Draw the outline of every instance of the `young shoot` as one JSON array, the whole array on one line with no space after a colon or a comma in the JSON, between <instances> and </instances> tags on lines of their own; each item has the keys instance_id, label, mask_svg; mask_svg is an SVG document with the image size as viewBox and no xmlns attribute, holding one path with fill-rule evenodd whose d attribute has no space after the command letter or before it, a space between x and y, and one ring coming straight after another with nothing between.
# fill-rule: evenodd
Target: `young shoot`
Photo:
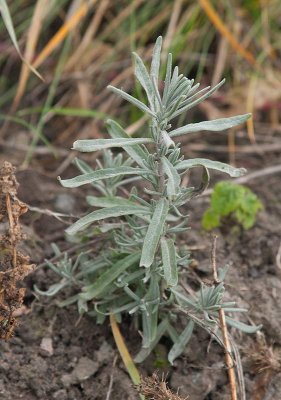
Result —
<instances>
[{"instance_id":1,"label":"young shoot","mask_svg":"<svg viewBox=\"0 0 281 400\"><path fill-rule=\"evenodd\" d=\"M204 131L223 131L243 123L250 118L249 114L184 125L179 127L175 126L178 117L206 99L222 86L224 80L212 88L198 89L200 85L178 73L178 67L172 68L172 55L168 54L164 85L160 80L160 67L162 38L158 37L154 48L149 71L140 57L134 53L135 75L146 95L147 103L142 102L121 89L108 85L108 89L138 108L150 118L150 129L136 137L130 137L119 124L112 120L106 122L109 138L104 139L80 140L74 142L73 149L80 152L92 152L103 149L103 158L94 168L78 158L75 162L81 174L71 179L59 179L64 187L73 188L88 184L92 185L93 194L86 198L91 211L65 230L67 235L85 242L101 235L104 239L91 250L79 255L75 262L66 257L56 265L49 266L61 276L61 281L49 288L48 292L39 292L46 295L52 295L71 285L76 294L62 302L62 306L76 302L81 315L86 312L102 324L112 313L119 322L124 314L131 316L135 323L136 331L141 331L142 347L134 359L138 362L143 361L164 335L172 340L168 358L171 364L181 354L192 335L195 324L213 333L218 326L218 312L222 307L226 313L242 312L247 310L237 308L234 302L224 302L224 277L226 270L221 270L221 283L216 286L202 286L196 295L190 298L181 285L181 272L188 270L189 254L181 245L179 236L188 230L188 219L186 215L186 204L205 190L209 182L209 170L222 171L232 177L239 177L245 173L245 168L236 168L220 162L202 158L186 159L182 153L179 138L192 132ZM198 187L185 187L183 178L191 168L201 168L202 177ZM247 325L227 315L226 320L228 324L248 333L254 332L260 327ZM175 329L178 313L185 315L186 321L180 332ZM215 339L220 343L220 334L214 334ZM115 148L114 156L110 148Z\"/></svg>"}]
</instances>

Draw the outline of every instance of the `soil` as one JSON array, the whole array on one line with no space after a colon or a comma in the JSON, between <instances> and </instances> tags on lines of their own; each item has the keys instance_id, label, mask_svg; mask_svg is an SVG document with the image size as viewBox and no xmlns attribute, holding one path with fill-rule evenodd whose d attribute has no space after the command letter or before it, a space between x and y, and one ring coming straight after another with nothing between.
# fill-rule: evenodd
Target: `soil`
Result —
<instances>
[{"instance_id":1,"label":"soil","mask_svg":"<svg viewBox=\"0 0 281 400\"><path fill-rule=\"evenodd\" d=\"M75 307L58 308L54 299L45 299L34 294L34 283L43 289L57 280L55 274L46 267L40 267L26 279L27 293L15 336L8 342L0 341L0 398L4 400L42 400L47 399L70 400L135 400L139 397L128 376L117 352L108 323L98 327L94 320L86 316L80 320ZM250 309L244 321L264 325L262 330L266 341L265 346L260 335L248 335L231 329L232 335L241 354L248 400L281 400L281 369L280 365L281 349L281 270L276 258L280 244L281 208L281 177L276 174L248 182L248 186L259 196L264 205L264 210L259 213L255 227L246 232L236 227L227 227L219 231L217 261L219 265L232 264L227 280L227 295L236 300L238 305ZM150 375L158 368L159 374L167 376L169 387L192 400L220 400L229 399L229 390L223 352L204 331L197 330L182 357L178 359L173 367L166 365L160 367L155 352L139 367L143 375ZM16 172L20 185L19 198L31 206L76 216L82 215L85 210L84 196L86 192L65 190L60 186L55 177L58 162L51 164L47 157L33 160L30 168ZM64 241L63 230L66 225L51 215L32 211L23 219L24 229L28 238L23 249L31 256L32 262L39 264L52 255L50 243L57 242L65 249L71 246ZM195 282L197 278L207 280L211 278L210 257L211 237L200 228L200 219L209 202L207 195L189 205L191 229L183 239L192 250L193 261L190 274L183 278ZM241 157L237 154L237 164L256 170L269 165L279 164L278 154L269 154L254 154ZM132 355L138 351L140 340L138 333L133 332L129 319L121 328ZM5 152L1 156L1 163L5 158L19 165L19 154ZM163 339L157 350L165 357L169 343ZM64 176L74 174L72 167L63 172ZM222 177L213 173L212 182ZM110 382L113 386L109 394ZM257 357L263 354L262 361Z\"/></svg>"}]
</instances>

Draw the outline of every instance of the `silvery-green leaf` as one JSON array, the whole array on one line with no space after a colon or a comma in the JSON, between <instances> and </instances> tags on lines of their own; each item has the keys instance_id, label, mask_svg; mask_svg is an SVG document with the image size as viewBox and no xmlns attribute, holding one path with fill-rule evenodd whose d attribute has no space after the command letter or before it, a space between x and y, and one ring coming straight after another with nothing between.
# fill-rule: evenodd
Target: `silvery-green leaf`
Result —
<instances>
[{"instance_id":1,"label":"silvery-green leaf","mask_svg":"<svg viewBox=\"0 0 281 400\"><path fill-rule=\"evenodd\" d=\"M104 273L100 275L98 279L91 285L84 287L82 292L79 297L85 300L90 300L100 295L106 288L109 285L122 273L130 267L135 264L137 264L140 258L140 253L134 253L136 254L131 254L122 259L117 262L111 267L107 269Z\"/></svg>"},{"instance_id":2,"label":"silvery-green leaf","mask_svg":"<svg viewBox=\"0 0 281 400\"><path fill-rule=\"evenodd\" d=\"M228 129L243 123L251 117L251 114L246 114L242 115L238 115L233 117L217 119L218 120L206 121L202 122L193 124L189 124L174 130L169 133L171 137L177 136L192 132L196 132L204 130L211 131L220 131Z\"/></svg>"},{"instance_id":3,"label":"silvery-green leaf","mask_svg":"<svg viewBox=\"0 0 281 400\"><path fill-rule=\"evenodd\" d=\"M85 173L93 172L95 170L91 167L85 162L84 161L77 158L75 158L74 161L74 163L76 166L80 171L80 172Z\"/></svg>"},{"instance_id":4,"label":"silvery-green leaf","mask_svg":"<svg viewBox=\"0 0 281 400\"><path fill-rule=\"evenodd\" d=\"M156 337L157 332L158 316L158 310L160 299L160 292L158 278L156 274L152 274L151 277L149 287L145 296L143 300L144 302L145 308L142 313L143 329L143 339L142 348L149 348Z\"/></svg>"},{"instance_id":5,"label":"silvery-green leaf","mask_svg":"<svg viewBox=\"0 0 281 400\"><path fill-rule=\"evenodd\" d=\"M83 315L84 313L88 312L88 306L87 301L83 300L85 299L79 298L77 303L79 315Z\"/></svg>"},{"instance_id":6,"label":"silvery-green leaf","mask_svg":"<svg viewBox=\"0 0 281 400\"><path fill-rule=\"evenodd\" d=\"M167 63L166 72L164 89L163 94L163 104L166 104L167 102L167 94L168 96L170 86L172 69L172 54L170 53L168 54Z\"/></svg>"},{"instance_id":7,"label":"silvery-green leaf","mask_svg":"<svg viewBox=\"0 0 281 400\"><path fill-rule=\"evenodd\" d=\"M78 301L79 297L79 296L77 293L76 295L68 297L68 298L62 301L58 302L58 306L62 308L67 306L73 304Z\"/></svg>"},{"instance_id":8,"label":"silvery-green leaf","mask_svg":"<svg viewBox=\"0 0 281 400\"><path fill-rule=\"evenodd\" d=\"M188 298L183 294L181 293L177 290L173 288L171 288L172 294L173 292L175 296L177 301L178 301L179 305L195 309L196 311L197 309L197 305L195 301Z\"/></svg>"},{"instance_id":9,"label":"silvery-green leaf","mask_svg":"<svg viewBox=\"0 0 281 400\"><path fill-rule=\"evenodd\" d=\"M137 145L133 145L135 146L124 146L124 149L135 162L142 167L146 166L145 165L143 161L147 159L146 153L144 151L141 146ZM121 126L114 121L112 120L107 120L107 125L108 131L111 137L114 138L124 138L129 139L130 137Z\"/></svg>"},{"instance_id":10,"label":"silvery-green leaf","mask_svg":"<svg viewBox=\"0 0 281 400\"><path fill-rule=\"evenodd\" d=\"M178 276L176 258L176 251L174 243L175 242L171 239L167 239L163 236L161 239L161 246L162 258L164 274L164 277L169 287L170 286L176 286L178 282Z\"/></svg>"},{"instance_id":11,"label":"silvery-green leaf","mask_svg":"<svg viewBox=\"0 0 281 400\"><path fill-rule=\"evenodd\" d=\"M153 51L152 60L151 64L150 75L155 77L157 83L158 81L160 65L160 61L162 42L162 36L159 36L156 41Z\"/></svg>"},{"instance_id":12,"label":"silvery-green leaf","mask_svg":"<svg viewBox=\"0 0 281 400\"><path fill-rule=\"evenodd\" d=\"M109 179L117 176L128 175L133 175L148 174L147 170L139 168L127 167L121 166L123 167L112 168L108 168L104 169L96 170L92 172L80 175L76 177L70 179L62 180L59 176L58 178L62 186L69 188L74 188L86 184L105 179Z\"/></svg>"},{"instance_id":13,"label":"silvery-green leaf","mask_svg":"<svg viewBox=\"0 0 281 400\"><path fill-rule=\"evenodd\" d=\"M175 147L175 142L170 138L169 134L165 131L161 131L160 135L161 141L167 148L174 147Z\"/></svg>"},{"instance_id":14,"label":"silvery-green leaf","mask_svg":"<svg viewBox=\"0 0 281 400\"><path fill-rule=\"evenodd\" d=\"M68 283L66 280L62 280L61 282L51 285L47 291L43 291L39 289L36 285L34 286L35 292L41 295L48 296L53 296L59 292L62 289L68 285Z\"/></svg>"},{"instance_id":15,"label":"silvery-green leaf","mask_svg":"<svg viewBox=\"0 0 281 400\"><path fill-rule=\"evenodd\" d=\"M224 78L221 82L220 82L206 93L197 99L181 108L176 111L170 118L171 119L172 119L184 112L190 109L203 101L210 96L224 84L225 80Z\"/></svg>"},{"instance_id":16,"label":"silvery-green leaf","mask_svg":"<svg viewBox=\"0 0 281 400\"><path fill-rule=\"evenodd\" d=\"M158 317L158 313L154 313L154 314L151 313L146 310L142 310L142 333L143 337L142 342L142 348L147 349L149 349L152 343L156 336L157 328Z\"/></svg>"},{"instance_id":17,"label":"silvery-green leaf","mask_svg":"<svg viewBox=\"0 0 281 400\"><path fill-rule=\"evenodd\" d=\"M169 362L170 362L172 366L174 361L179 355L181 355L185 348L185 347L191 338L193 332L194 326L194 321L190 320L187 325L185 329L183 331L179 336L178 340L179 341L174 344L169 352L168 357Z\"/></svg>"},{"instance_id":18,"label":"silvery-green leaf","mask_svg":"<svg viewBox=\"0 0 281 400\"><path fill-rule=\"evenodd\" d=\"M136 205L136 203L124 198L116 196L112 197L103 197L87 196L86 199L89 205L96 207L102 207L107 208L105 207L124 206L132 206Z\"/></svg>"},{"instance_id":19,"label":"silvery-green leaf","mask_svg":"<svg viewBox=\"0 0 281 400\"><path fill-rule=\"evenodd\" d=\"M227 316L225 317L226 321L229 325L242 331L243 332L251 334L251 333L255 333L261 329L262 327L262 325L254 326L256 325L248 325L239 321L237 321Z\"/></svg>"},{"instance_id":20,"label":"silvery-green leaf","mask_svg":"<svg viewBox=\"0 0 281 400\"><path fill-rule=\"evenodd\" d=\"M148 108L145 104L136 99L132 96L121 90L110 85L107 88L131 103L140 109L144 112L154 117L156 117L155 113Z\"/></svg>"},{"instance_id":21,"label":"silvery-green leaf","mask_svg":"<svg viewBox=\"0 0 281 400\"><path fill-rule=\"evenodd\" d=\"M166 330L169 323L167 318L166 318L158 325L156 335L153 341L151 341L150 346L147 348L142 348L139 353L135 356L134 360L136 363L140 363L144 361L155 347L164 334Z\"/></svg>"},{"instance_id":22,"label":"silvery-green leaf","mask_svg":"<svg viewBox=\"0 0 281 400\"><path fill-rule=\"evenodd\" d=\"M138 55L138 54L133 52L133 54L135 61L135 75L144 89L146 93L150 103L152 106L153 102L154 92L153 85L147 70L142 60Z\"/></svg>"},{"instance_id":23,"label":"silvery-green leaf","mask_svg":"<svg viewBox=\"0 0 281 400\"><path fill-rule=\"evenodd\" d=\"M147 208L138 206L137 205L131 206L119 206L97 210L90 213L80 219L68 228L67 228L65 232L70 235L73 235L82 230L88 227L91 223L102 220L107 218L118 217L131 214L140 216L145 215L150 213Z\"/></svg>"},{"instance_id":24,"label":"silvery-green leaf","mask_svg":"<svg viewBox=\"0 0 281 400\"><path fill-rule=\"evenodd\" d=\"M167 191L169 198L171 198L177 194L179 190L179 187L181 180L180 176L175 168L166 157L162 157L161 159L163 166L164 171L168 178L167 185Z\"/></svg>"},{"instance_id":25,"label":"silvery-green leaf","mask_svg":"<svg viewBox=\"0 0 281 400\"><path fill-rule=\"evenodd\" d=\"M243 175L246 173L246 169L242 168L236 168L224 163L216 161L214 161L202 158L195 158L197 159L192 159L184 160L179 163L176 165L176 169L179 170L187 169L198 166L204 166L209 169L212 169L220 171L226 173L232 177L238 177Z\"/></svg>"},{"instance_id":26,"label":"silvery-green leaf","mask_svg":"<svg viewBox=\"0 0 281 400\"><path fill-rule=\"evenodd\" d=\"M146 234L143 245L141 258L140 265L146 267L146 268L150 267L153 261L164 226L169 209L169 204L166 199L162 198L157 202L154 213L153 215Z\"/></svg>"},{"instance_id":27,"label":"silvery-green leaf","mask_svg":"<svg viewBox=\"0 0 281 400\"><path fill-rule=\"evenodd\" d=\"M192 197L198 196L204 192L207 188L209 184L210 178L208 170L205 166L202 165L203 170L201 178L201 182L199 186L194 189L193 188Z\"/></svg>"},{"instance_id":28,"label":"silvery-green leaf","mask_svg":"<svg viewBox=\"0 0 281 400\"><path fill-rule=\"evenodd\" d=\"M178 338L179 336L175 328L169 323L168 322L167 329L166 327L167 331L167 332L171 339L173 343L174 343L178 342Z\"/></svg>"},{"instance_id":29,"label":"silvery-green leaf","mask_svg":"<svg viewBox=\"0 0 281 400\"><path fill-rule=\"evenodd\" d=\"M78 151L85 152L89 152L106 149L107 148L120 147L129 146L133 146L139 144L144 144L151 143L154 141L150 138L118 138L114 139L101 139L83 140L79 140L75 141L73 145L73 149Z\"/></svg>"}]
</instances>

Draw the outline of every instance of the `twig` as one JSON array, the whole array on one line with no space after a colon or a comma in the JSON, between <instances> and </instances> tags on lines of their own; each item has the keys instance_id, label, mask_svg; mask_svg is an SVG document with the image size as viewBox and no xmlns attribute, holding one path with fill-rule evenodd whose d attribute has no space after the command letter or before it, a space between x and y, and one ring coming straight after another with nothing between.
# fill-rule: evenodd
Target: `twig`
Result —
<instances>
[{"instance_id":1,"label":"twig","mask_svg":"<svg viewBox=\"0 0 281 400\"><path fill-rule=\"evenodd\" d=\"M281 271L281 241L279 247L276 257L276 262L277 266Z\"/></svg>"},{"instance_id":2,"label":"twig","mask_svg":"<svg viewBox=\"0 0 281 400\"><path fill-rule=\"evenodd\" d=\"M109 385L106 397L106 400L110 400L110 398L112 391L114 376L114 371L118 357L118 355L117 354L114 358L112 366L112 369L110 377Z\"/></svg>"},{"instance_id":3,"label":"twig","mask_svg":"<svg viewBox=\"0 0 281 400\"><path fill-rule=\"evenodd\" d=\"M230 341L228 335L226 322L224 310L220 307L219 312L220 329L221 327L222 337L225 349L225 360L228 371L228 374L231 392L231 400L237 400L237 393L236 380L233 360L231 356L231 350L232 352ZM216 249L217 237L215 234L213 238L211 257L211 260L213 272L214 283L218 285L219 281L217 272L216 259Z\"/></svg>"}]
</instances>

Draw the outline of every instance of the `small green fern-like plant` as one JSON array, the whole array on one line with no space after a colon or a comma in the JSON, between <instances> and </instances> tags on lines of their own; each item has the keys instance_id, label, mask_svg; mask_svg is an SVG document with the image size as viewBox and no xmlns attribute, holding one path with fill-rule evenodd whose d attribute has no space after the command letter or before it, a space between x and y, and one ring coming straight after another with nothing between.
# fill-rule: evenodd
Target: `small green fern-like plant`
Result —
<instances>
[{"instance_id":1,"label":"small green fern-like plant","mask_svg":"<svg viewBox=\"0 0 281 400\"><path fill-rule=\"evenodd\" d=\"M250 189L245 186L226 181L222 181L215 185L211 198L211 206L206 211L203 216L202 225L204 229L209 230L216 228L222 225L224 218L229 217L233 220L234 223L239 224L246 230L252 228L256 220L257 212L263 209L263 205L256 195Z\"/></svg>"},{"instance_id":2,"label":"small green fern-like plant","mask_svg":"<svg viewBox=\"0 0 281 400\"><path fill-rule=\"evenodd\" d=\"M246 311L235 307L235 303L223 301L224 285L202 286L197 295L191 298L181 287L179 275L188 268L189 254L181 245L179 235L187 230L188 217L182 213L181 207L204 191L209 181L209 170L218 170L235 177L245 174L245 169L232 167L223 163L200 158L186 160L181 153L180 144L173 141L179 136L198 131L221 131L242 123L249 118L249 114L228 118L190 124L174 129L171 124L174 119L212 95L222 85L224 81L212 88L199 89L199 85L178 73L178 67L172 68L172 55L168 55L164 88L160 91L159 78L162 37L158 37L154 49L149 73L141 58L135 53L135 75L147 95L147 105L122 90L109 85L108 89L131 103L149 116L151 121L150 130L137 137L131 138L122 127L111 119L106 123L110 139L77 140L73 147L76 151L85 152L103 151L103 161L98 161L96 169L77 158L76 165L82 174L71 179L59 180L64 187L75 188L86 184L93 185L93 195L87 197L88 204L95 209L66 229L67 235L75 236L84 241L98 234L106 235L97 255L94 250L79 255L74 264L67 256L57 265L49 263L50 267L60 275L62 279L42 294L52 295L68 286L76 288L76 294L60 304L65 305L77 302L80 313L88 313L102 323L111 313L120 321L124 314L132 316L137 329L142 332L142 347L135 359L138 363L143 361L157 344L163 335L169 336L173 344L167 357L171 363L179 356L190 339L196 324L212 332L217 325L219 308L224 308L225 312ZM202 168L202 179L199 187L184 187L182 178L192 168ZM228 324L247 332L255 332L259 327L246 325L227 316ZM186 324L180 333L174 327L178 311L185 309ZM113 157L110 148L120 148L125 151ZM128 184L132 185L130 192L123 187ZM144 189L140 189L139 181L144 182Z\"/></svg>"}]
</instances>

